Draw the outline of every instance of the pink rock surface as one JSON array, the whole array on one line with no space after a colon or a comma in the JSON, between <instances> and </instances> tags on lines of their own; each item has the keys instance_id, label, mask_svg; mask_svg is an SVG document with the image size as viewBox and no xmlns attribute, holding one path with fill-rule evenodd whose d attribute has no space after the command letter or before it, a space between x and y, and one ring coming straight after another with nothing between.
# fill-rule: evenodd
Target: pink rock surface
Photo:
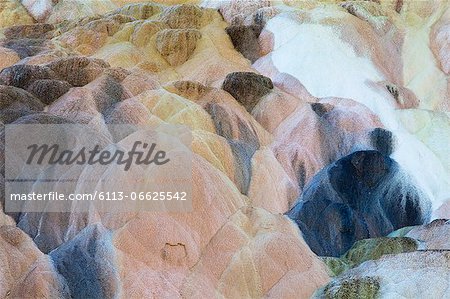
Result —
<instances>
[{"instance_id":1,"label":"pink rock surface","mask_svg":"<svg viewBox=\"0 0 450 299\"><path fill-rule=\"evenodd\" d=\"M426 219L449 218L450 182L448 164L449 52L448 4L443 1L241 1L158 1L154 2L73 0L8 0L0 3L0 27L10 27L0 34L0 120L2 125L11 124L79 123L89 125L100 140L112 139L108 124L130 124L160 129L165 125L185 125L191 132L193 207L192 212L107 212L92 208L86 213L5 213L0 210L0 298L310 298L315 291L330 281L330 272L305 242L299 227L284 214L296 205L305 187L317 173L339 159L360 150L376 150L396 161L405 172L433 209ZM332 291L347 290L353 295L378 285L381 296L426 296L426 287L432 284L433 295L448 294L448 257L445 253L413 252L362 264L332 282ZM448 224L445 219L413 227L406 235L421 243L423 251L448 249ZM102 188L108 190L119 184L150 189L135 183L147 175L134 171L122 181L117 177L118 167L112 166L105 170L90 169L79 175L79 182L109 180ZM348 233L343 225L333 231L337 239ZM126 138L116 141L127 149L132 145ZM3 150L0 165L5 165ZM397 201L395 208L406 204ZM0 186L4 189L3 173Z\"/></svg>"}]
</instances>

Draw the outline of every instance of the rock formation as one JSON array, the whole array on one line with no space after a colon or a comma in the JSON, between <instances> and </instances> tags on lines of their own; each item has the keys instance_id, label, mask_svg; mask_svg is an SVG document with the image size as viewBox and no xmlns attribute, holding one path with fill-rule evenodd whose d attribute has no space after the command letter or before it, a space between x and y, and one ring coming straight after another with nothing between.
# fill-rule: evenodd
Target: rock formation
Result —
<instances>
[{"instance_id":1,"label":"rock formation","mask_svg":"<svg viewBox=\"0 0 450 299\"><path fill-rule=\"evenodd\" d=\"M315 253L321 256L339 256L349 249L355 241L363 239L384 236L399 228L424 223L429 219L430 213L429 201L420 191L416 190L413 183L408 182L408 177L404 175L396 162L377 151L359 151L340 159L317 174L305 188L297 203L288 214L299 226L306 241Z\"/></svg>"},{"instance_id":2,"label":"rock formation","mask_svg":"<svg viewBox=\"0 0 450 299\"><path fill-rule=\"evenodd\" d=\"M9 125L84 124L92 134L89 143L112 142L129 149L133 126L154 128L157 133L168 134L167 125L183 125L190 138L171 135L174 140L191 145L187 151L192 155L192 211L186 212L142 211L110 212L93 206L81 213L74 202L65 213L7 211L7 197L0 197L0 296L4 298L230 298L449 298L450 138L450 50L450 7L448 1L290 1L242 0L210 1L158 0L142 3L136 0L2 0L0 4L0 186L5 194L5 132ZM94 168L57 172L58 182L52 185L53 192L64 189L62 182L73 174L80 189L92 181L99 188L112 189L122 179L115 165L100 173ZM145 180L150 173L131 173L125 182L136 188L152 189ZM126 125L130 132L115 133L111 125ZM81 136L67 134L68 140L82 144ZM40 177L46 179L51 170L41 169ZM186 167L172 168L172 173L181 172Z\"/></svg>"}]
</instances>

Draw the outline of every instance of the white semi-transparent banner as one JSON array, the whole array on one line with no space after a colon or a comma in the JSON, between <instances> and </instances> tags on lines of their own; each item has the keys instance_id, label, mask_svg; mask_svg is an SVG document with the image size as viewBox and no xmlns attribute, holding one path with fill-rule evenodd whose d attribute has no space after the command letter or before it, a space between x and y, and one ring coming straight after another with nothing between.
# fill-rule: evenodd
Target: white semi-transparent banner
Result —
<instances>
[{"instance_id":1,"label":"white semi-transparent banner","mask_svg":"<svg viewBox=\"0 0 450 299\"><path fill-rule=\"evenodd\" d=\"M192 207L192 169L191 132L184 126L167 125L140 127L129 125L109 125L100 130L85 125L75 124L41 125L6 125L5 130L5 212L85 212L94 210L113 212L146 211L160 211L177 212L190 211Z\"/></svg>"}]
</instances>

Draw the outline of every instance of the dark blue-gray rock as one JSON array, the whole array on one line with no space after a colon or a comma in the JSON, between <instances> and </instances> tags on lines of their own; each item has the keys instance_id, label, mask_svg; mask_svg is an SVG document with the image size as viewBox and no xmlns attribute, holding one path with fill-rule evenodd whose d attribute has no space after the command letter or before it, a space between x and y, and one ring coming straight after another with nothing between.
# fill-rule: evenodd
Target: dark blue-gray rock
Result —
<instances>
[{"instance_id":1,"label":"dark blue-gray rock","mask_svg":"<svg viewBox=\"0 0 450 299\"><path fill-rule=\"evenodd\" d=\"M27 233L33 240L41 251L46 253L60 245L64 240L64 236L65 232L63 226L68 227L69 223L70 213L15 213L6 213L16 221L18 227ZM45 124L69 124L73 122L65 118L43 112L35 112L28 109L4 109L0 111L0 119L3 123L16 125ZM5 171L5 131L3 126L0 129L0 192L0 200L4 208L4 187L3 183ZM62 227L56 231L55 227ZM58 222L58 226L54 225Z\"/></svg>"},{"instance_id":2,"label":"dark blue-gray rock","mask_svg":"<svg viewBox=\"0 0 450 299\"><path fill-rule=\"evenodd\" d=\"M417 188L394 160L377 151L359 151L351 154L322 169L311 181L307 186L296 204L287 214L299 227L305 240L313 251L319 256L339 256L346 252L357 240L385 236L391 232L402 227L421 224L429 219L431 205L429 199Z\"/></svg>"},{"instance_id":3,"label":"dark blue-gray rock","mask_svg":"<svg viewBox=\"0 0 450 299\"><path fill-rule=\"evenodd\" d=\"M250 144L238 141L228 140L231 149L233 154L234 160L236 183L239 190L242 194L247 195L251 179L251 161L254 154L257 149Z\"/></svg>"},{"instance_id":4,"label":"dark blue-gray rock","mask_svg":"<svg viewBox=\"0 0 450 299\"><path fill-rule=\"evenodd\" d=\"M259 140L254 128L249 124L244 122L241 118L237 117L232 110L227 109L220 104L216 103L209 103L205 105L204 109L210 114L215 126L217 134L225 138L229 141L232 140L239 141L248 145L257 150L260 146ZM233 123L237 123L237 126L234 126Z\"/></svg>"},{"instance_id":5,"label":"dark blue-gray rock","mask_svg":"<svg viewBox=\"0 0 450 299\"><path fill-rule=\"evenodd\" d=\"M26 213L7 213L16 220L18 227L28 234L39 249L41 251L46 254L48 253L68 240L65 239L71 217L69 212L46 213L44 212L28 212Z\"/></svg>"},{"instance_id":6,"label":"dark blue-gray rock","mask_svg":"<svg viewBox=\"0 0 450 299\"><path fill-rule=\"evenodd\" d=\"M325 103L311 103L311 109L316 113L318 117L322 117L322 116L330 111L334 108L332 105Z\"/></svg>"},{"instance_id":7,"label":"dark blue-gray rock","mask_svg":"<svg viewBox=\"0 0 450 299\"><path fill-rule=\"evenodd\" d=\"M389 131L381 128L375 128L374 130L370 132L370 139L373 146L376 149L385 155L389 155L393 153L395 141L392 132Z\"/></svg>"},{"instance_id":8,"label":"dark blue-gray rock","mask_svg":"<svg viewBox=\"0 0 450 299\"><path fill-rule=\"evenodd\" d=\"M235 72L227 75L222 85L222 89L226 91L232 95L237 101L245 107L247 111L251 112L256 105L262 97L270 92L273 88L273 84L270 78L251 72Z\"/></svg>"},{"instance_id":9,"label":"dark blue-gray rock","mask_svg":"<svg viewBox=\"0 0 450 299\"><path fill-rule=\"evenodd\" d=\"M118 294L119 288L119 275L117 272L117 267L114 263L114 247L111 240L111 232L103 227L101 224L93 224L83 229L76 237L60 246L49 254L52 259L57 270L65 279L69 287L72 298L78 298L83 299L88 298L92 299L99 298L115 298Z\"/></svg>"}]
</instances>

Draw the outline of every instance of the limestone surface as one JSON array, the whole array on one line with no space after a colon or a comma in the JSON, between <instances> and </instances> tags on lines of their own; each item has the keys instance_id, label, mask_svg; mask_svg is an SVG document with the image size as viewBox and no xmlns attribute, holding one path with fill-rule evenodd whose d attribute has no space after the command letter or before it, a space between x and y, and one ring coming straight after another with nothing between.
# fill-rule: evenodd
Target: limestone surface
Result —
<instances>
[{"instance_id":1,"label":"limestone surface","mask_svg":"<svg viewBox=\"0 0 450 299\"><path fill-rule=\"evenodd\" d=\"M418 1L384 0L361 1L171 0L0 0L0 227L0 298L312 298L450 298L450 230L450 2L433 0ZM89 143L112 143L129 150L135 127L148 127L183 145L192 158L192 210L186 212L146 211L114 212L93 207L81 213L75 201L67 212L11 212L7 208L5 169L7 165L5 136L7 127L47 125L84 124L91 133ZM116 164L101 172L93 166L75 170L40 169L39 178L47 181L54 170L59 182L52 184L52 191L64 191L63 181L73 174L79 191L91 182L99 189L109 190L124 183L134 189L151 190L150 172L131 172L123 179ZM167 129L182 126L190 134L179 136ZM67 133L67 140L79 145L87 141ZM110 128L122 124L131 131L119 134ZM169 168L174 175L189 168L185 165ZM145 138L169 142L151 135Z\"/></svg>"}]
</instances>

